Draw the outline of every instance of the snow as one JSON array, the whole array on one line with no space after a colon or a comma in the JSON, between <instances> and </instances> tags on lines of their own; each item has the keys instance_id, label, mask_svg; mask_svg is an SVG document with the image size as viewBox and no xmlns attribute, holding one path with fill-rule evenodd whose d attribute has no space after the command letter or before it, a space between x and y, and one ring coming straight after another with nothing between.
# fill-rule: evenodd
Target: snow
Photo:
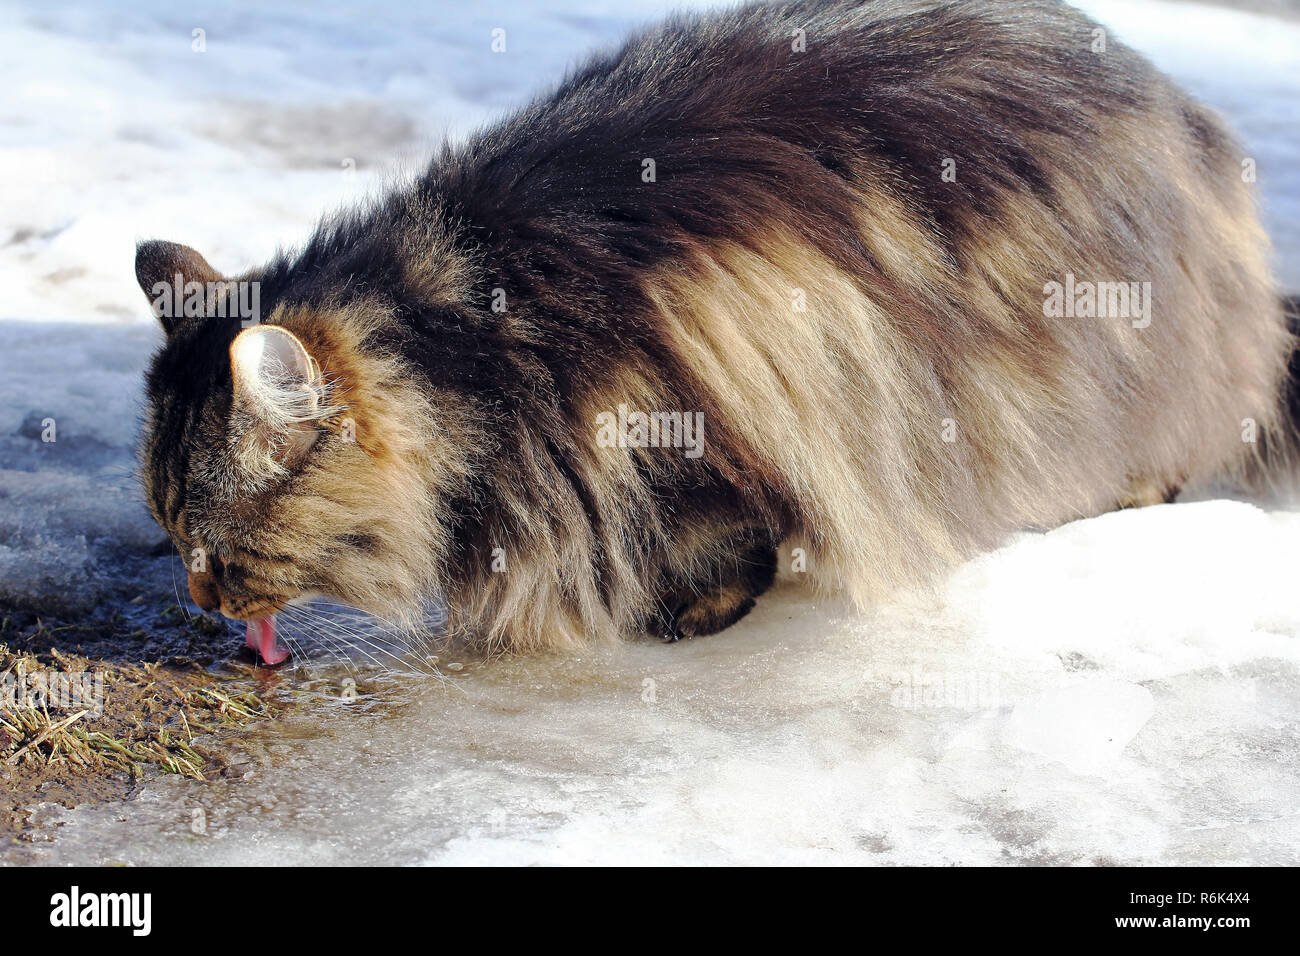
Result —
<instances>
[{"instance_id":1,"label":"snow","mask_svg":"<svg viewBox=\"0 0 1300 956\"><path fill-rule=\"evenodd\" d=\"M575 656L465 663L441 680L356 673L362 704L325 700L307 715L248 735L246 775L209 784L163 777L126 804L43 809L48 828L23 858L62 863L866 862L871 863L1298 863L1300 687L1300 507L1208 499L1117 513L1016 539L959 569L941 586L860 614L784 582L736 629L674 647L645 642ZM301 239L322 210L359 198L415 167L444 133L460 134L551 83L576 56L677 4L608 0L484 1L463 12L388 2L362 17L340 2L290 8L241 1L188 13L170 1L112 5L15 2L0 8L0 50L12 92L0 102L0 173L7 185L0 239L0 600L73 613L134 597L171 601L173 560L152 554L161 537L140 503L130 457L140 409L140 372L159 334L131 274L134 241L155 236L193 243L218 267L234 273ZM1285 287L1300 291L1300 24L1185 2L1092 0L1082 5L1230 118L1258 162L1263 206ZM324 675L336 688L345 675L325 654L288 680ZM507 54L490 52L492 28L506 29ZM44 419L56 420L57 441L41 442ZM193 29L205 29L206 53L192 52Z\"/></svg>"}]
</instances>

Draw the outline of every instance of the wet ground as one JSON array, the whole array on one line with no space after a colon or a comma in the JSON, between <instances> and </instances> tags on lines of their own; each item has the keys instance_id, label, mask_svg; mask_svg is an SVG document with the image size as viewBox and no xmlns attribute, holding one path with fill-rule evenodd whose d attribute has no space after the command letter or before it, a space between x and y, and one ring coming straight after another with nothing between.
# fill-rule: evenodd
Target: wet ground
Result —
<instances>
[{"instance_id":1,"label":"wet ground","mask_svg":"<svg viewBox=\"0 0 1300 956\"><path fill-rule=\"evenodd\" d=\"M222 771L206 781L158 774L120 801L85 800L71 810L49 800L35 807L33 833L0 853L5 862L126 864L767 862L1135 864L1300 863L1296 800L1300 792L1300 618L1292 569L1300 565L1300 511L1203 501L1117 513L1018 541L962 569L938 594L909 596L868 614L812 598L786 581L740 626L710 638L670 645L647 641L578 655L484 661L441 656L437 675L343 666L321 653L268 679L300 700L275 719L252 724L220 743Z\"/></svg>"}]
</instances>

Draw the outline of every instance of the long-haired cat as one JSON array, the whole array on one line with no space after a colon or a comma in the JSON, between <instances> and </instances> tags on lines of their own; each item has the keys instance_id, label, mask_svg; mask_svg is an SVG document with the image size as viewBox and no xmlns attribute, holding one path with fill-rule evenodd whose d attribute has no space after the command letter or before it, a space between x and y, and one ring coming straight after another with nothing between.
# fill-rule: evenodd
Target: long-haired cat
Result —
<instances>
[{"instance_id":1,"label":"long-haired cat","mask_svg":"<svg viewBox=\"0 0 1300 956\"><path fill-rule=\"evenodd\" d=\"M191 561L190 590L199 605L249 622L249 642L271 661L282 659L272 616L289 602L320 593L387 617L411 617L430 596L445 600L451 630L493 647L535 649L648 630L674 637L715 632L742 617L774 579L778 543L796 544L808 580L864 601L926 578L1017 528L1046 527L1122 506L1163 500L1187 481L1241 471L1285 426L1287 364L1294 353L1239 148L1217 117L1078 11L1059 2L804 0L673 19L584 64L549 95L438 155L418 179L371 205L327 218L302 249L228 282L187 246L143 242L135 268L168 333L147 377L150 408L141 454L152 513Z\"/></svg>"}]
</instances>

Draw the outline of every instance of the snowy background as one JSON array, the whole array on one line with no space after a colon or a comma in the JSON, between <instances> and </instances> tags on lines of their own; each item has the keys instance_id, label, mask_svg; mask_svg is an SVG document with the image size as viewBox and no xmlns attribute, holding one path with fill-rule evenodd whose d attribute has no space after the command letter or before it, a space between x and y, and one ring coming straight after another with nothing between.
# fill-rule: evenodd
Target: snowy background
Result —
<instances>
[{"instance_id":1,"label":"snowy background","mask_svg":"<svg viewBox=\"0 0 1300 956\"><path fill-rule=\"evenodd\" d=\"M489 862L1300 863L1300 507L1203 500L1108 515L1017 540L957 571L936 594L905 596L864 616L783 585L736 629L672 647L647 642L578 657L442 665L448 676L363 681L373 695L363 706L337 704L248 736L249 763L234 778L210 784L165 777L124 805L42 808L46 840L2 859L54 862ZM219 269L235 273L304 238L321 211L366 195L418 167L443 135L459 135L553 82L579 54L676 5L651 0L443 3L182 4L152 0L110 5L8 1L0 9L0 181L0 603L75 617L137 599L170 602L175 561L139 500L131 470L143 365L160 335L132 275L134 242L157 237L193 244ZM1095 0L1082 5L1233 121L1255 159L1282 285L1300 291L1300 21L1187 3ZM307 662L288 679L340 675L327 659ZM506 29L507 53L490 51L494 27ZM57 442L40 441L44 419L56 420ZM192 832L194 809L205 810L206 833ZM194 29L204 30L205 53L192 50Z\"/></svg>"}]
</instances>

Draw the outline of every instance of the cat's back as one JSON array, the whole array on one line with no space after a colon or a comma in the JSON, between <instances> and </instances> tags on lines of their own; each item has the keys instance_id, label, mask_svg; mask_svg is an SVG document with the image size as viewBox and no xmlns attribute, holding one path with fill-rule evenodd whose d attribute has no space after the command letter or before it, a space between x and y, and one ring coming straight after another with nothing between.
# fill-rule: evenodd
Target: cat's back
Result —
<instances>
[{"instance_id":1,"label":"cat's back","mask_svg":"<svg viewBox=\"0 0 1300 956\"><path fill-rule=\"evenodd\" d=\"M561 170L581 169L586 175L572 185L575 192L599 189L604 181L591 167L592 162L619 162L638 153L661 159L681 157L697 167L731 156L739 166L762 158L736 154L748 145L795 146L842 173L841 151L876 153L901 165L937 154L996 159L1001 167L1033 161L1020 150L1036 136L1083 137L1099 135L1099 116L1139 116L1177 94L1155 69L1075 9L1056 0L922 2L918 0L807 0L788 4L755 3L728 11L682 14L638 34L616 50L593 57L548 94L470 140L462 156L480 173L499 177L545 175L552 192L562 187Z\"/></svg>"},{"instance_id":2,"label":"cat's back","mask_svg":"<svg viewBox=\"0 0 1300 956\"><path fill-rule=\"evenodd\" d=\"M636 407L649 394L664 407L701 409L715 430L708 461L744 486L753 475L824 544L826 562L857 594L993 539L1010 527L1054 524L1219 469L1241 457L1241 411L1271 422L1286 338L1267 271L1267 248L1232 138L1216 117L1081 12L1056 0L820 2L812 0L677 17L588 62L547 95L444 155L430 171L426 189L477 242L486 281L515 297L509 327L526 329L573 418L564 446L590 440L586 408ZM1046 290L1078 280L1136 289L1131 314L1066 321L1045 305Z\"/></svg>"}]
</instances>

